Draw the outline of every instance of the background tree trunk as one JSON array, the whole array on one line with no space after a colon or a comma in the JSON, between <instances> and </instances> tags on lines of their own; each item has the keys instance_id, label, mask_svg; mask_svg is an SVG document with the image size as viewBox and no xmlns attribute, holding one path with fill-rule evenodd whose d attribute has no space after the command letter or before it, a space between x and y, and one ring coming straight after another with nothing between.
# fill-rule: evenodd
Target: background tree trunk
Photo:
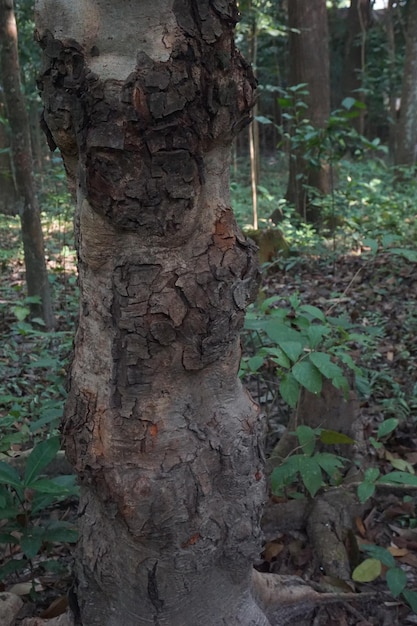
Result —
<instances>
[{"instance_id":1,"label":"background tree trunk","mask_svg":"<svg viewBox=\"0 0 417 626\"><path fill-rule=\"evenodd\" d=\"M365 70L366 58L366 42L367 32L371 24L371 18L372 12L370 0L351 0L347 20L347 29L345 47L345 54L343 74L344 97L352 97L361 102L365 102L365 95L363 89L363 74ZM365 110L361 110L359 116L352 119L352 123L357 131L363 135L365 131Z\"/></svg>"},{"instance_id":2,"label":"background tree trunk","mask_svg":"<svg viewBox=\"0 0 417 626\"><path fill-rule=\"evenodd\" d=\"M78 249L81 304L71 381L63 428L67 453L81 480L80 533L75 573L78 622L86 626L138 626L149 623L174 626L267 625L268 621L252 597L250 587L252 563L260 548L259 519L265 492L262 463L259 458L261 427L257 408L237 379L240 356L239 336L246 306L258 291L255 250L238 229L230 207L229 188L230 148L234 134L248 122L254 80L233 43L233 29L237 16L236 3L216 0L143 0L139 2L37 0L37 29L44 56L43 81L44 115L51 145L58 144L77 192L76 236Z\"/></svg>"},{"instance_id":3,"label":"background tree trunk","mask_svg":"<svg viewBox=\"0 0 417 626\"><path fill-rule=\"evenodd\" d=\"M288 4L288 19L290 31L289 43L290 47L290 85L307 84L308 94L306 98L307 109L304 116L310 120L313 126L317 128L324 128L330 115L330 85L328 39L327 9L325 0L313 0L309 2L302 0L292 0ZM292 150L290 158L289 178L286 196L287 200L294 205L303 218L311 222L317 222L320 218L317 207L309 202L307 186L315 187L320 193L328 193L330 189L330 180L329 169L325 166L314 168L307 163L301 150Z\"/></svg>"},{"instance_id":4,"label":"background tree trunk","mask_svg":"<svg viewBox=\"0 0 417 626\"><path fill-rule=\"evenodd\" d=\"M0 80L0 170L0 213L7 215L18 215L18 199L12 167L10 152L10 139L6 124L6 114L4 102L2 85Z\"/></svg>"},{"instance_id":5,"label":"background tree trunk","mask_svg":"<svg viewBox=\"0 0 417 626\"><path fill-rule=\"evenodd\" d=\"M11 149L17 193L22 202L22 207L20 215L24 254L28 297L36 296L40 297L40 303L31 302L30 307L32 316L43 318L47 329L51 329L54 324L50 292L44 253L44 245L39 208L36 196L33 173L33 166L31 150L29 122L20 83L20 72L17 45L17 31L13 7L13 0L0 0L0 32L1 56L0 60L2 81L4 90L4 98L11 131Z\"/></svg>"},{"instance_id":6,"label":"background tree trunk","mask_svg":"<svg viewBox=\"0 0 417 626\"><path fill-rule=\"evenodd\" d=\"M415 164L416 158L417 132L417 0L409 0L407 8L408 12L406 46L401 99L400 116L397 129L397 136L395 161L396 165L400 165L411 166Z\"/></svg>"}]
</instances>

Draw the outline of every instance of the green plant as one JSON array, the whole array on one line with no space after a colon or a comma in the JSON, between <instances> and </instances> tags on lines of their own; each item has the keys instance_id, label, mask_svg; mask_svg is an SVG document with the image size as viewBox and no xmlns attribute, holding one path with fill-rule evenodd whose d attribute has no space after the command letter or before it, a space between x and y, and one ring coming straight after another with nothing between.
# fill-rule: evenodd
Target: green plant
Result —
<instances>
[{"instance_id":1,"label":"green plant","mask_svg":"<svg viewBox=\"0 0 417 626\"><path fill-rule=\"evenodd\" d=\"M252 346L252 355L242 358L241 375L258 372L267 364L273 366L280 381L279 390L281 396L292 408L296 407L302 387L315 394L319 394L322 388L323 378L331 380L333 385L347 393L349 386L344 367L356 372L360 372L350 355L349 343L369 341L367 336L354 332L351 323L344 318L327 316L317 307L306 304L302 304L298 296L294 295L289 298L289 305L276 308L275 305L283 302L281 298L274 296L265 300L258 308L252 308L247 315L245 325L245 333L246 345Z\"/></svg>"},{"instance_id":2,"label":"green plant","mask_svg":"<svg viewBox=\"0 0 417 626\"><path fill-rule=\"evenodd\" d=\"M314 429L305 425L301 425L296 428L295 433L300 448L290 455L271 473L270 482L273 493L278 496L284 495L288 488L300 480L312 498L325 485L334 485L340 482L342 470L346 462L345 458L329 452L316 451L316 446L319 441L326 444L351 444L355 443L350 437L332 430L318 428Z\"/></svg>"},{"instance_id":3,"label":"green plant","mask_svg":"<svg viewBox=\"0 0 417 626\"><path fill-rule=\"evenodd\" d=\"M78 494L78 489L75 483L75 476L71 475L58 476L52 479L46 478L41 471L54 459L59 449L59 437L50 437L35 446L26 460L23 476L13 467L4 461L0 461L0 517L1 521L0 543L14 546L19 545L24 556L18 559L11 558L0 569L0 576L4 576L23 569L29 565L35 556L52 542L74 542L78 534L71 523L51 519L43 520L42 515L48 507L55 505L61 500Z\"/></svg>"},{"instance_id":4,"label":"green plant","mask_svg":"<svg viewBox=\"0 0 417 626\"><path fill-rule=\"evenodd\" d=\"M356 582L362 583L375 581L382 573L385 566L385 577L388 588L395 599L401 595L416 614L417 612L417 592L407 588L407 577L405 571L397 566L394 556L385 548L375 545L362 545L361 550L370 555L356 567L352 573L352 579Z\"/></svg>"}]
</instances>

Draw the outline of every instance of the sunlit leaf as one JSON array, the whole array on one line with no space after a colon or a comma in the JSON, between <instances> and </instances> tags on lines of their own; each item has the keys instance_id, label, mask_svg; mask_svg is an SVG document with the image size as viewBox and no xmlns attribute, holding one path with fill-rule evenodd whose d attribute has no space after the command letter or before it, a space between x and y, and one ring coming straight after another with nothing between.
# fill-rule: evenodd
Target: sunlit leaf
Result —
<instances>
[{"instance_id":1,"label":"sunlit leaf","mask_svg":"<svg viewBox=\"0 0 417 626\"><path fill-rule=\"evenodd\" d=\"M380 576L382 569L382 565L380 560L373 558L368 558L355 568L352 574L352 579L357 582L363 583L367 582L371 582Z\"/></svg>"},{"instance_id":2,"label":"sunlit leaf","mask_svg":"<svg viewBox=\"0 0 417 626\"><path fill-rule=\"evenodd\" d=\"M342 444L354 444L355 440L348 436L343 433L331 430L325 429L320 432L320 439L322 443L327 444L333 445Z\"/></svg>"}]
</instances>

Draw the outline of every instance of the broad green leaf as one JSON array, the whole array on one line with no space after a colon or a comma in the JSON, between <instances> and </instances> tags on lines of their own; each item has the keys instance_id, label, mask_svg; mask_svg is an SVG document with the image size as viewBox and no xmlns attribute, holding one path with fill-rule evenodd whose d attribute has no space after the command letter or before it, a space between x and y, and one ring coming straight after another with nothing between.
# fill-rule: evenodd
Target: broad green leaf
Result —
<instances>
[{"instance_id":1,"label":"broad green leaf","mask_svg":"<svg viewBox=\"0 0 417 626\"><path fill-rule=\"evenodd\" d=\"M55 480L43 478L31 482L31 488L35 490L40 493L42 493L59 496L63 496L74 495L78 493L78 487L75 486L69 487L64 486Z\"/></svg>"},{"instance_id":2,"label":"broad green leaf","mask_svg":"<svg viewBox=\"0 0 417 626\"><path fill-rule=\"evenodd\" d=\"M321 470L320 466L314 458L308 457L300 458L299 465L299 469L301 477L306 488L313 498L317 492L321 487L323 483Z\"/></svg>"},{"instance_id":3,"label":"broad green leaf","mask_svg":"<svg viewBox=\"0 0 417 626\"><path fill-rule=\"evenodd\" d=\"M262 366L264 362L264 357L258 355L254 355L256 356L250 357L247 361L247 363L251 372L255 372L262 367Z\"/></svg>"},{"instance_id":4,"label":"broad green leaf","mask_svg":"<svg viewBox=\"0 0 417 626\"><path fill-rule=\"evenodd\" d=\"M370 467L365 470L365 472L364 476L366 481L372 482L376 480L377 480L380 475L380 472L378 468Z\"/></svg>"},{"instance_id":5,"label":"broad green leaf","mask_svg":"<svg viewBox=\"0 0 417 626\"><path fill-rule=\"evenodd\" d=\"M339 457L333 454L329 453L319 452L314 455L314 458L320 466L326 473L330 478L334 477L338 470L343 467L343 460Z\"/></svg>"},{"instance_id":6,"label":"broad green leaf","mask_svg":"<svg viewBox=\"0 0 417 626\"><path fill-rule=\"evenodd\" d=\"M285 353L280 349L279 348L275 348L271 350L271 357L273 362L277 364L277 365L286 369L288 369L291 367L291 363L289 359Z\"/></svg>"},{"instance_id":7,"label":"broad green leaf","mask_svg":"<svg viewBox=\"0 0 417 626\"><path fill-rule=\"evenodd\" d=\"M384 565L389 568L396 567L395 559L393 556L386 548L372 544L364 544L361 548L361 550L367 553L370 557L378 559Z\"/></svg>"},{"instance_id":8,"label":"broad green leaf","mask_svg":"<svg viewBox=\"0 0 417 626\"><path fill-rule=\"evenodd\" d=\"M397 471L393 471L379 478L377 482L384 483L393 483L406 485L417 486L417 476L410 474L407 472Z\"/></svg>"},{"instance_id":9,"label":"broad green leaf","mask_svg":"<svg viewBox=\"0 0 417 626\"><path fill-rule=\"evenodd\" d=\"M21 487L23 484L21 479L16 469L11 466L5 462L0 462L0 484L9 484L14 487Z\"/></svg>"},{"instance_id":10,"label":"broad green leaf","mask_svg":"<svg viewBox=\"0 0 417 626\"><path fill-rule=\"evenodd\" d=\"M413 612L417 614L417 592L415 591L409 590L407 589L402 592L403 596L413 611Z\"/></svg>"},{"instance_id":11,"label":"broad green leaf","mask_svg":"<svg viewBox=\"0 0 417 626\"><path fill-rule=\"evenodd\" d=\"M390 418L386 420L385 420L379 425L377 433L377 438L380 439L390 434L397 428L399 421L398 419L394 418Z\"/></svg>"},{"instance_id":12,"label":"broad green leaf","mask_svg":"<svg viewBox=\"0 0 417 626\"><path fill-rule=\"evenodd\" d=\"M309 360L305 359L295 364L291 370L294 377L299 383L309 391L315 394L320 394L322 387L322 378L321 374L318 370Z\"/></svg>"},{"instance_id":13,"label":"broad green leaf","mask_svg":"<svg viewBox=\"0 0 417 626\"><path fill-rule=\"evenodd\" d=\"M403 248L391 248L389 251L393 254L395 254L401 256L411 263L416 263L417 261L417 251L415 250Z\"/></svg>"},{"instance_id":14,"label":"broad green leaf","mask_svg":"<svg viewBox=\"0 0 417 626\"><path fill-rule=\"evenodd\" d=\"M28 559L33 559L38 553L41 547L43 539L42 534L43 536L43 528L35 527L24 533L20 540L20 543L22 550ZM33 532L35 531L42 531L42 532Z\"/></svg>"},{"instance_id":15,"label":"broad green leaf","mask_svg":"<svg viewBox=\"0 0 417 626\"><path fill-rule=\"evenodd\" d=\"M303 346L301 343L292 341L283 341L280 343L280 347L282 350L288 357L291 361L295 363L303 351Z\"/></svg>"},{"instance_id":16,"label":"broad green leaf","mask_svg":"<svg viewBox=\"0 0 417 626\"><path fill-rule=\"evenodd\" d=\"M330 329L322 325L315 324L311 324L307 329L307 336L309 340L309 345L311 349L315 349L319 343L324 339L322 338L330 333Z\"/></svg>"},{"instance_id":17,"label":"broad green leaf","mask_svg":"<svg viewBox=\"0 0 417 626\"><path fill-rule=\"evenodd\" d=\"M323 312L319 308L312 305L307 304L303 304L298 308L298 312L303 313L307 313L311 318L321 320L319 321L325 322L325 316Z\"/></svg>"},{"instance_id":18,"label":"broad green leaf","mask_svg":"<svg viewBox=\"0 0 417 626\"><path fill-rule=\"evenodd\" d=\"M327 353L319 352L312 352L309 356L310 360L325 377L329 379L334 379L332 378L343 376L343 372L341 368L337 365L332 362L329 355Z\"/></svg>"},{"instance_id":19,"label":"broad green leaf","mask_svg":"<svg viewBox=\"0 0 417 626\"><path fill-rule=\"evenodd\" d=\"M402 569L398 567L390 568L386 573L386 579L387 585L390 591L394 598L398 597L405 588L407 584L407 577L405 573Z\"/></svg>"},{"instance_id":20,"label":"broad green leaf","mask_svg":"<svg viewBox=\"0 0 417 626\"><path fill-rule=\"evenodd\" d=\"M325 429L321 431L320 436L321 443L333 445L342 444L354 444L355 440L350 437L349 436L339 432Z\"/></svg>"},{"instance_id":21,"label":"broad green leaf","mask_svg":"<svg viewBox=\"0 0 417 626\"><path fill-rule=\"evenodd\" d=\"M365 238L362 243L365 247L369 247L371 251L371 252L374 256L378 250L379 245L377 240L369 238Z\"/></svg>"},{"instance_id":22,"label":"broad green leaf","mask_svg":"<svg viewBox=\"0 0 417 626\"><path fill-rule=\"evenodd\" d=\"M284 375L281 381L279 386L279 390L280 394L283 399L290 407L295 408L297 405L299 397L300 389L299 385L291 373L289 373Z\"/></svg>"},{"instance_id":23,"label":"broad green leaf","mask_svg":"<svg viewBox=\"0 0 417 626\"><path fill-rule=\"evenodd\" d=\"M258 122L265 125L269 125L273 123L270 119L264 116L254 116L256 117L254 119Z\"/></svg>"},{"instance_id":24,"label":"broad green leaf","mask_svg":"<svg viewBox=\"0 0 417 626\"><path fill-rule=\"evenodd\" d=\"M277 319L270 319L264 325L263 329L271 340L279 346L280 346L281 342L294 341L303 344L304 342L303 337L301 333L292 328L288 325Z\"/></svg>"},{"instance_id":25,"label":"broad green leaf","mask_svg":"<svg viewBox=\"0 0 417 626\"><path fill-rule=\"evenodd\" d=\"M369 498L373 496L376 488L374 483L372 482L364 481L358 485L357 492L358 497L360 502L362 503L366 502Z\"/></svg>"},{"instance_id":26,"label":"broad green leaf","mask_svg":"<svg viewBox=\"0 0 417 626\"><path fill-rule=\"evenodd\" d=\"M352 579L357 582L363 583L367 582L371 582L380 576L382 569L382 565L380 560L373 558L368 558L355 568L352 574Z\"/></svg>"},{"instance_id":27,"label":"broad green leaf","mask_svg":"<svg viewBox=\"0 0 417 626\"><path fill-rule=\"evenodd\" d=\"M298 460L296 456L293 456L288 459L281 465L273 470L271 474L270 481L272 492L278 495L283 489L294 481L298 472Z\"/></svg>"},{"instance_id":28,"label":"broad green leaf","mask_svg":"<svg viewBox=\"0 0 417 626\"><path fill-rule=\"evenodd\" d=\"M45 528L43 538L44 541L53 542L60 542L75 543L78 538L78 534L77 529L64 526L61 527Z\"/></svg>"},{"instance_id":29,"label":"broad green leaf","mask_svg":"<svg viewBox=\"0 0 417 626\"><path fill-rule=\"evenodd\" d=\"M0 579L4 579L11 574L24 569L28 566L28 561L24 558L20 559L14 559L10 560L4 565L0 567Z\"/></svg>"},{"instance_id":30,"label":"broad green leaf","mask_svg":"<svg viewBox=\"0 0 417 626\"><path fill-rule=\"evenodd\" d=\"M30 486L33 480L37 478L42 469L48 465L55 457L60 447L59 437L52 437L47 439L36 445L36 446L32 451L26 462L24 481L25 486Z\"/></svg>"},{"instance_id":31,"label":"broad green leaf","mask_svg":"<svg viewBox=\"0 0 417 626\"><path fill-rule=\"evenodd\" d=\"M301 425L297 427L295 432L300 445L304 454L308 456L312 455L314 451L316 443L316 434L314 430L310 427L305 425Z\"/></svg>"},{"instance_id":32,"label":"broad green leaf","mask_svg":"<svg viewBox=\"0 0 417 626\"><path fill-rule=\"evenodd\" d=\"M415 475L415 471L413 466L410 462L405 460L406 459L401 459L391 458L393 459L389 459L390 464L397 470L407 472Z\"/></svg>"}]
</instances>

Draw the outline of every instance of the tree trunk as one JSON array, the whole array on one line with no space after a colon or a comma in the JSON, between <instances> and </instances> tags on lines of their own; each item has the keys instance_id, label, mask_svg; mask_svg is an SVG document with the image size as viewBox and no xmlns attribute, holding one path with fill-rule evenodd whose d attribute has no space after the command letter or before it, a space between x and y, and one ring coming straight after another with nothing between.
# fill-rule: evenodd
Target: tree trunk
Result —
<instances>
[{"instance_id":1,"label":"tree trunk","mask_svg":"<svg viewBox=\"0 0 417 626\"><path fill-rule=\"evenodd\" d=\"M325 128L330 114L330 86L327 11L326 0L312 0L308 3L303 0L292 0L288 4L288 17L290 32L290 85L307 84L306 108L305 116L315 128ZM289 202L295 205L296 209L305 220L313 223L319 221L320 215L318 208L309 201L308 187L312 187L325 194L330 192L330 179L329 168L323 163L321 167L313 167L306 161L302 150L292 149L290 158L289 178L286 197Z\"/></svg>"},{"instance_id":2,"label":"tree trunk","mask_svg":"<svg viewBox=\"0 0 417 626\"><path fill-rule=\"evenodd\" d=\"M345 46L345 59L343 71L343 75L344 97L352 97L361 102L365 102L365 95L363 89L363 75L365 70L366 56L366 43L367 33L371 24L372 9L370 0L351 0L347 20L347 30ZM360 134L364 134L365 130L365 110L361 110L357 118L353 118L352 123L355 128Z\"/></svg>"},{"instance_id":3,"label":"tree trunk","mask_svg":"<svg viewBox=\"0 0 417 626\"><path fill-rule=\"evenodd\" d=\"M230 207L229 188L230 147L234 136L248 121L254 80L233 44L233 27L237 17L236 2L221 0L187 0L96 1L37 0L37 26L44 62L42 81L45 120L51 145L58 144L77 193L76 238L78 247L81 307L63 431L67 453L81 481L80 528L75 574L78 623L87 626L138 626L152 623L173 626L265 625L269 622L251 596L251 565L260 548L259 520L265 492L263 465L259 458L261 427L257 408L237 379L240 356L239 335L246 305L256 296L258 273L254 248L238 229Z\"/></svg>"},{"instance_id":4,"label":"tree trunk","mask_svg":"<svg viewBox=\"0 0 417 626\"><path fill-rule=\"evenodd\" d=\"M6 109L11 131L11 149L17 194L21 200L22 206L20 214L26 274L28 297L38 296L41 303L31 302L30 307L32 316L42 318L48 330L54 325L49 284L45 261L43 236L39 208L36 196L33 173L33 165L31 151L29 122L21 87L17 43L17 31L13 7L13 0L0 0L0 37L1 47L0 64Z\"/></svg>"},{"instance_id":5,"label":"tree trunk","mask_svg":"<svg viewBox=\"0 0 417 626\"><path fill-rule=\"evenodd\" d=\"M401 99L400 118L398 124L395 161L396 165L411 166L415 164L416 160L417 130L417 0L409 0L407 8L408 12L406 46Z\"/></svg>"},{"instance_id":6,"label":"tree trunk","mask_svg":"<svg viewBox=\"0 0 417 626\"><path fill-rule=\"evenodd\" d=\"M18 215L18 198L10 155L10 140L6 125L6 114L3 95L3 90L0 81L0 171L0 213L7 215Z\"/></svg>"}]
</instances>

